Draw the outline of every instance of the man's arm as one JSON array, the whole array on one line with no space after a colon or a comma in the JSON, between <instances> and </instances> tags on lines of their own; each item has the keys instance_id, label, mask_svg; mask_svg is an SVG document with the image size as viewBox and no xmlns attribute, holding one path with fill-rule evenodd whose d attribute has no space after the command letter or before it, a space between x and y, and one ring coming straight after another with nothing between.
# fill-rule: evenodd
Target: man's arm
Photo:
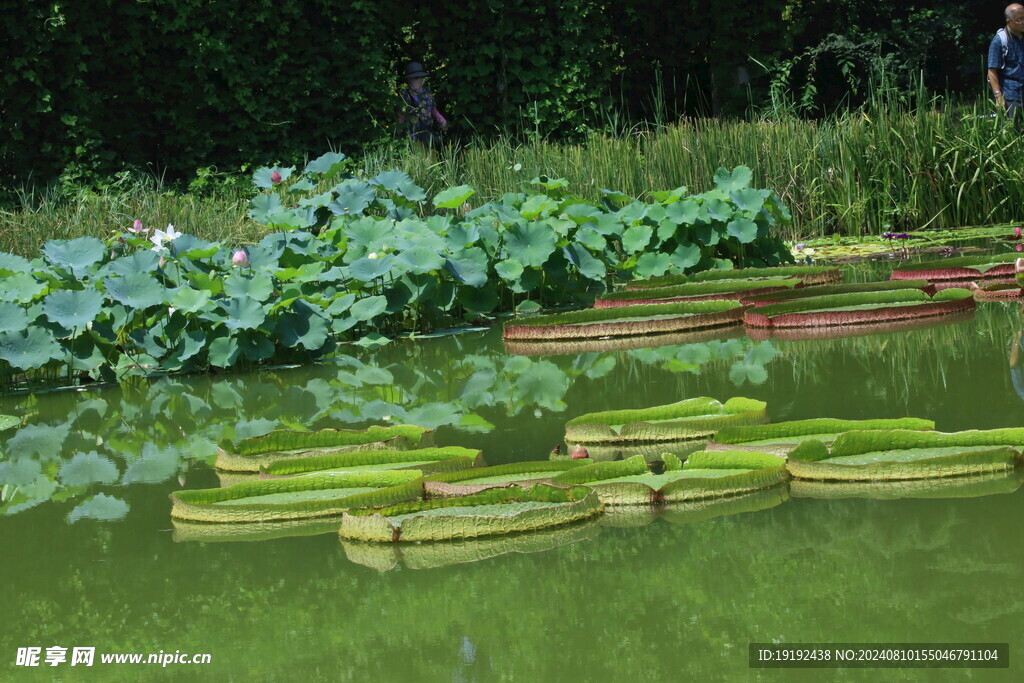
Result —
<instances>
[{"instance_id":1,"label":"man's arm","mask_svg":"<svg viewBox=\"0 0 1024 683\"><path fill-rule=\"evenodd\" d=\"M988 68L987 73L987 77L992 91L995 96L997 104L1004 105L1004 101L999 82L999 70L992 68Z\"/></svg>"}]
</instances>

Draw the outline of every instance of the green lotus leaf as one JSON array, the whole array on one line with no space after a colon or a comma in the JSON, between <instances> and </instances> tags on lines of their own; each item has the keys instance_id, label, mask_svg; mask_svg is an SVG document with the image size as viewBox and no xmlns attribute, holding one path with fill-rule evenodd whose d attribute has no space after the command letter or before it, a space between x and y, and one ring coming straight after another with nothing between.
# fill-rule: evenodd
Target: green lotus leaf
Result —
<instances>
[{"instance_id":1,"label":"green lotus leaf","mask_svg":"<svg viewBox=\"0 0 1024 683\"><path fill-rule=\"evenodd\" d=\"M0 332L6 332L24 330L28 326L29 318L28 314L25 308L15 303L0 301Z\"/></svg>"},{"instance_id":2,"label":"green lotus leaf","mask_svg":"<svg viewBox=\"0 0 1024 683\"><path fill-rule=\"evenodd\" d=\"M263 306L257 300L247 297L242 298L231 298L218 302L220 307L225 313L227 317L224 321L225 326L232 331L251 329L255 328L262 324L266 318L266 312Z\"/></svg>"},{"instance_id":3,"label":"green lotus leaf","mask_svg":"<svg viewBox=\"0 0 1024 683\"><path fill-rule=\"evenodd\" d=\"M276 194L261 194L253 198L250 203L249 217L256 222L264 225L270 222L271 217L281 212L283 207L280 197Z\"/></svg>"},{"instance_id":4,"label":"green lotus leaf","mask_svg":"<svg viewBox=\"0 0 1024 683\"><path fill-rule=\"evenodd\" d=\"M700 206L697 200L693 199L682 199L669 205L666 209L666 218L677 225L692 225L696 222L699 212Z\"/></svg>"},{"instance_id":5,"label":"green lotus leaf","mask_svg":"<svg viewBox=\"0 0 1024 683\"><path fill-rule=\"evenodd\" d=\"M374 187L364 181L354 180L347 180L332 189L336 194L335 199L327 206L334 215L360 215L376 197Z\"/></svg>"},{"instance_id":6,"label":"green lotus leaf","mask_svg":"<svg viewBox=\"0 0 1024 683\"><path fill-rule=\"evenodd\" d=\"M517 313L534 313L542 309L540 304L534 301L526 300L518 304L515 309Z\"/></svg>"},{"instance_id":7,"label":"green lotus leaf","mask_svg":"<svg viewBox=\"0 0 1024 683\"><path fill-rule=\"evenodd\" d=\"M548 190L556 190L567 187L569 183L565 178L552 178L542 175L531 180L531 184L539 185Z\"/></svg>"},{"instance_id":8,"label":"green lotus leaf","mask_svg":"<svg viewBox=\"0 0 1024 683\"><path fill-rule=\"evenodd\" d=\"M486 284L479 287L461 287L458 291L458 300L465 310L470 313L480 315L485 315L491 313L498 304L498 294L492 286Z\"/></svg>"},{"instance_id":9,"label":"green lotus leaf","mask_svg":"<svg viewBox=\"0 0 1024 683\"><path fill-rule=\"evenodd\" d=\"M714 180L716 187L724 192L729 193L737 192L748 188L752 179L752 172L750 168L741 165L734 168L732 172L720 167L716 172L714 176Z\"/></svg>"},{"instance_id":10,"label":"green lotus leaf","mask_svg":"<svg viewBox=\"0 0 1024 683\"><path fill-rule=\"evenodd\" d=\"M30 327L20 331L13 331L0 333L0 359L7 361L13 368L25 370L39 368L51 360L60 359L63 355L61 347L50 331L39 327Z\"/></svg>"},{"instance_id":11,"label":"green lotus leaf","mask_svg":"<svg viewBox=\"0 0 1024 683\"><path fill-rule=\"evenodd\" d=\"M372 185L378 186L388 190L401 193L400 188L412 182L411 177L405 172L398 170L390 170L379 174L367 181Z\"/></svg>"},{"instance_id":12,"label":"green lotus leaf","mask_svg":"<svg viewBox=\"0 0 1024 683\"><path fill-rule=\"evenodd\" d=\"M680 270L692 267L700 261L701 255L700 247L695 244L689 243L680 243L676 250L670 256L670 262Z\"/></svg>"},{"instance_id":13,"label":"green lotus leaf","mask_svg":"<svg viewBox=\"0 0 1024 683\"><path fill-rule=\"evenodd\" d=\"M420 274L441 269L445 264L445 258L435 250L422 246L414 246L404 250L396 255L395 259L398 265L408 272Z\"/></svg>"},{"instance_id":14,"label":"green lotus leaf","mask_svg":"<svg viewBox=\"0 0 1024 683\"><path fill-rule=\"evenodd\" d=\"M640 225L626 229L622 238L622 247L626 252L631 254L641 251L648 246L653 235L653 227L646 225Z\"/></svg>"},{"instance_id":15,"label":"green lotus leaf","mask_svg":"<svg viewBox=\"0 0 1024 683\"><path fill-rule=\"evenodd\" d=\"M742 360L734 363L730 366L729 373L729 378L731 382L737 386L741 386L744 382L749 382L754 385L759 385L764 383L768 378L768 372L762 364Z\"/></svg>"},{"instance_id":16,"label":"green lotus leaf","mask_svg":"<svg viewBox=\"0 0 1024 683\"><path fill-rule=\"evenodd\" d=\"M610 206L615 208L619 208L630 204L634 201L633 198L619 191L604 189L606 188L599 188L599 190L605 203Z\"/></svg>"},{"instance_id":17,"label":"green lotus leaf","mask_svg":"<svg viewBox=\"0 0 1024 683\"><path fill-rule=\"evenodd\" d=\"M45 285L37 280L30 273L16 273L16 274L4 277L0 281L0 297L3 301L28 303L32 301L47 289Z\"/></svg>"},{"instance_id":18,"label":"green lotus leaf","mask_svg":"<svg viewBox=\"0 0 1024 683\"><path fill-rule=\"evenodd\" d=\"M273 167L263 167L258 169L253 173L252 180L253 184L262 189L270 189L276 186L272 179L272 177L275 171L280 175L280 181L282 182L288 179L295 170L295 166L286 168L275 166Z\"/></svg>"},{"instance_id":19,"label":"green lotus leaf","mask_svg":"<svg viewBox=\"0 0 1024 683\"><path fill-rule=\"evenodd\" d=\"M599 208L583 203L574 203L565 208L563 213L580 226L593 222L604 213Z\"/></svg>"},{"instance_id":20,"label":"green lotus leaf","mask_svg":"<svg viewBox=\"0 0 1024 683\"><path fill-rule=\"evenodd\" d=\"M29 486L40 477L42 470L42 465L37 459L27 457L17 459L0 461L0 488L5 486L20 487Z\"/></svg>"},{"instance_id":21,"label":"green lotus leaf","mask_svg":"<svg viewBox=\"0 0 1024 683\"><path fill-rule=\"evenodd\" d=\"M752 242L757 238L758 226L754 221L746 218L735 218L727 224L727 233L731 236L736 238L740 243L744 244Z\"/></svg>"},{"instance_id":22,"label":"green lotus leaf","mask_svg":"<svg viewBox=\"0 0 1024 683\"><path fill-rule=\"evenodd\" d=\"M215 367L230 367L237 361L240 351L237 339L233 337L219 337L210 342L207 352L209 363Z\"/></svg>"},{"instance_id":23,"label":"green lotus leaf","mask_svg":"<svg viewBox=\"0 0 1024 683\"><path fill-rule=\"evenodd\" d=\"M509 259L495 263L495 271L503 279L512 281L517 280L523 274L524 266L519 262L513 259Z\"/></svg>"},{"instance_id":24,"label":"green lotus leaf","mask_svg":"<svg viewBox=\"0 0 1024 683\"><path fill-rule=\"evenodd\" d=\"M349 310L356 300L356 295L352 291L337 295L332 301L325 311L331 316L338 316Z\"/></svg>"},{"instance_id":25,"label":"green lotus leaf","mask_svg":"<svg viewBox=\"0 0 1024 683\"><path fill-rule=\"evenodd\" d=\"M633 273L636 278L644 279L662 275L667 272L672 263L672 257L668 254L657 252L648 252L641 255L638 259Z\"/></svg>"},{"instance_id":26,"label":"green lotus leaf","mask_svg":"<svg viewBox=\"0 0 1024 683\"><path fill-rule=\"evenodd\" d=\"M328 322L319 310L301 300L297 300L292 305L292 310L280 316L275 332L278 338L285 346L294 348L300 346L310 351L316 351L322 348L328 339L330 332Z\"/></svg>"},{"instance_id":27,"label":"green lotus leaf","mask_svg":"<svg viewBox=\"0 0 1024 683\"><path fill-rule=\"evenodd\" d=\"M106 365L108 361L100 347L89 335L85 334L77 337L66 344L68 355L68 361L70 368L74 371L83 371L95 377L98 369Z\"/></svg>"},{"instance_id":28,"label":"green lotus leaf","mask_svg":"<svg viewBox=\"0 0 1024 683\"><path fill-rule=\"evenodd\" d=\"M4 431L20 425L21 421L19 417L8 415L0 415L0 431Z\"/></svg>"},{"instance_id":29,"label":"green lotus leaf","mask_svg":"<svg viewBox=\"0 0 1024 683\"><path fill-rule=\"evenodd\" d=\"M135 273L150 273L157 269L159 265L160 256L157 252L151 250L139 251L129 255L117 258L105 266L105 272L112 275L117 275L126 276Z\"/></svg>"},{"instance_id":30,"label":"green lotus leaf","mask_svg":"<svg viewBox=\"0 0 1024 683\"><path fill-rule=\"evenodd\" d=\"M206 308L211 296L211 291L204 289L196 289L186 286L182 286L176 290L169 303L171 307L186 313L195 313Z\"/></svg>"},{"instance_id":31,"label":"green lotus leaf","mask_svg":"<svg viewBox=\"0 0 1024 683\"><path fill-rule=\"evenodd\" d=\"M316 186L310 179L305 177L288 187L288 193L303 193L315 190Z\"/></svg>"},{"instance_id":32,"label":"green lotus leaf","mask_svg":"<svg viewBox=\"0 0 1024 683\"><path fill-rule=\"evenodd\" d=\"M603 235L591 227L582 227L574 234L575 240L587 248L599 252L604 250L607 246L607 241Z\"/></svg>"},{"instance_id":33,"label":"green lotus leaf","mask_svg":"<svg viewBox=\"0 0 1024 683\"><path fill-rule=\"evenodd\" d=\"M69 240L50 240L43 244L42 250L45 258L52 266L70 269L75 277L81 278L87 275L89 268L102 260L106 253L106 248L102 241L94 237L88 236Z\"/></svg>"},{"instance_id":34,"label":"green lotus leaf","mask_svg":"<svg viewBox=\"0 0 1024 683\"><path fill-rule=\"evenodd\" d=\"M370 282L391 272L394 258L390 255L383 255L385 256L371 258L367 256L358 259L349 266L349 272L352 277L363 282Z\"/></svg>"},{"instance_id":35,"label":"green lotus leaf","mask_svg":"<svg viewBox=\"0 0 1024 683\"><path fill-rule=\"evenodd\" d=\"M510 258L528 267L539 267L543 266L555 249L557 241L556 234L549 228L539 223L528 223L514 226L504 233L504 246Z\"/></svg>"},{"instance_id":36,"label":"green lotus leaf","mask_svg":"<svg viewBox=\"0 0 1024 683\"><path fill-rule=\"evenodd\" d=\"M563 252L569 262L575 266L583 276L596 281L603 281L607 274L605 264L593 256L582 244L570 244L563 248Z\"/></svg>"},{"instance_id":37,"label":"green lotus leaf","mask_svg":"<svg viewBox=\"0 0 1024 683\"><path fill-rule=\"evenodd\" d=\"M746 188L730 192L730 197L741 210L754 213L758 212L762 209L765 200L769 195L771 191Z\"/></svg>"},{"instance_id":38,"label":"green lotus leaf","mask_svg":"<svg viewBox=\"0 0 1024 683\"><path fill-rule=\"evenodd\" d=\"M0 275L6 276L18 273L24 273L31 272L32 265L30 261L18 255L2 252L0 252Z\"/></svg>"},{"instance_id":39,"label":"green lotus leaf","mask_svg":"<svg viewBox=\"0 0 1024 683\"><path fill-rule=\"evenodd\" d=\"M71 523L75 523L83 519L92 519L100 521L116 521L124 518L131 508L128 503L115 497L103 493L99 493L75 507L68 515L67 520Z\"/></svg>"},{"instance_id":40,"label":"green lotus leaf","mask_svg":"<svg viewBox=\"0 0 1024 683\"><path fill-rule=\"evenodd\" d=\"M449 188L437 194L433 199L433 203L437 208L448 209L456 208L462 206L469 198L475 194L475 190L470 185L463 185Z\"/></svg>"},{"instance_id":41,"label":"green lotus leaf","mask_svg":"<svg viewBox=\"0 0 1024 683\"><path fill-rule=\"evenodd\" d=\"M528 220L533 220L537 218L546 217L558 208L558 202L543 194L538 194L532 196L523 203L520 209L520 213L522 217Z\"/></svg>"},{"instance_id":42,"label":"green lotus leaf","mask_svg":"<svg viewBox=\"0 0 1024 683\"><path fill-rule=\"evenodd\" d=\"M61 483L67 486L82 486L94 483L114 483L119 479L120 473L116 465L108 458L94 451L86 453L77 453L62 465L58 473Z\"/></svg>"},{"instance_id":43,"label":"green lotus leaf","mask_svg":"<svg viewBox=\"0 0 1024 683\"><path fill-rule=\"evenodd\" d=\"M486 254L479 248L474 247L463 251L468 253L474 250L482 255L483 259L461 258L450 256L446 259L445 268L460 283L473 287L480 287L487 283L487 263Z\"/></svg>"},{"instance_id":44,"label":"green lotus leaf","mask_svg":"<svg viewBox=\"0 0 1024 683\"><path fill-rule=\"evenodd\" d=\"M231 273L224 281L224 294L229 297L240 298L250 297L261 302L269 299L273 291L273 283L271 277L264 273L257 273L251 276L236 271Z\"/></svg>"},{"instance_id":45,"label":"green lotus leaf","mask_svg":"<svg viewBox=\"0 0 1024 683\"><path fill-rule=\"evenodd\" d=\"M49 320L69 329L84 329L87 324L93 321L103 308L103 297L98 291L91 289L85 290L60 290L52 292L45 297L43 305L43 312Z\"/></svg>"},{"instance_id":46,"label":"green lotus leaf","mask_svg":"<svg viewBox=\"0 0 1024 683\"><path fill-rule=\"evenodd\" d=\"M368 321L383 313L387 306L387 301L386 297L378 295L364 298L357 301L353 304L349 310L350 314L356 319L360 321Z\"/></svg>"},{"instance_id":47,"label":"green lotus leaf","mask_svg":"<svg viewBox=\"0 0 1024 683\"><path fill-rule=\"evenodd\" d=\"M166 295L166 290L152 275L144 273L134 273L129 275L120 277L108 277L104 281L108 295L116 301L130 308L143 309L163 302Z\"/></svg>"},{"instance_id":48,"label":"green lotus leaf","mask_svg":"<svg viewBox=\"0 0 1024 683\"><path fill-rule=\"evenodd\" d=\"M534 362L514 379L517 393L521 400L528 404L534 404L550 410L561 410L564 406L562 399L566 393L571 382L567 374L552 362L544 360Z\"/></svg>"},{"instance_id":49,"label":"green lotus leaf","mask_svg":"<svg viewBox=\"0 0 1024 683\"><path fill-rule=\"evenodd\" d=\"M308 174L313 173L323 175L329 175L340 169L347 157L344 154L335 152L327 152L316 159L308 163L303 170L303 174Z\"/></svg>"}]
</instances>

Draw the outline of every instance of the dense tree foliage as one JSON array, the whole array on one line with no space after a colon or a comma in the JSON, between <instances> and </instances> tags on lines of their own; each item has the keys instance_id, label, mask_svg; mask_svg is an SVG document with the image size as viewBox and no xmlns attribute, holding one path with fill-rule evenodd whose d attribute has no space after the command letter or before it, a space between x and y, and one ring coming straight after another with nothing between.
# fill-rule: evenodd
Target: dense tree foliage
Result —
<instances>
[{"instance_id":1,"label":"dense tree foliage","mask_svg":"<svg viewBox=\"0 0 1024 683\"><path fill-rule=\"evenodd\" d=\"M1002 24L1001 3L784 0L749 5L678 2L607 3L600 0L425 2L256 0L243 8L223 0L176 0L169 2L86 0L74 3L26 0L0 16L6 54L0 109L9 133L0 144L0 186L17 187L29 180L129 164L174 176L213 164L231 170L246 162L270 162L333 146L346 152L393 133L395 91L400 64L411 59L425 62L456 135L487 134L500 130L574 136L622 121L670 119L682 115L738 114L772 103L770 93L785 93L794 113L815 114L862 101L873 81L883 77L898 90L923 70L928 86L975 92L981 80L982 56L988 37Z\"/></svg>"}]
</instances>

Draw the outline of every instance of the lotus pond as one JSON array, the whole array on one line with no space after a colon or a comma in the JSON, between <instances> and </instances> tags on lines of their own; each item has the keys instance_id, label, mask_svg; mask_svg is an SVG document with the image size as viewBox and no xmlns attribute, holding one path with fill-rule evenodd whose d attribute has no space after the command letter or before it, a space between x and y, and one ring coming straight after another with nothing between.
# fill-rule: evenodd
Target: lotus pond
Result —
<instances>
[{"instance_id":1,"label":"lotus pond","mask_svg":"<svg viewBox=\"0 0 1024 683\"><path fill-rule=\"evenodd\" d=\"M0 432L2 491L0 537L9 606L0 633L4 680L134 680L159 675L175 680L565 680L819 680L819 670L748 669L749 642L1010 642L1011 669L971 670L973 680L1019 678L1024 613L1021 474L834 487L805 480L733 497L651 507L609 508L603 516L540 532L447 543L370 544L339 539L337 520L293 520L251 525L172 522L168 493L212 487L252 474L215 472L217 443L282 429L407 423L435 429L436 444L482 450L488 465L547 459L572 417L587 413L668 404L693 396L764 400L770 420L925 417L945 431L1024 426L1024 381L1015 349L1024 328L1020 301L991 301L968 313L889 328L874 325L806 338L768 335L754 341L739 327L649 339L650 346L590 342L554 356L510 354L497 327L360 349L329 363L240 374L135 378L124 384L0 397L0 414L17 416L22 425ZM95 646L98 661L91 667L15 667L18 647ZM143 665L103 665L99 653L211 653L207 666L171 665L158 675ZM967 671L908 669L885 672L901 680L960 680ZM843 266L848 281L887 277L888 263ZM840 675L853 680L878 680L877 669L847 670Z\"/></svg>"}]
</instances>

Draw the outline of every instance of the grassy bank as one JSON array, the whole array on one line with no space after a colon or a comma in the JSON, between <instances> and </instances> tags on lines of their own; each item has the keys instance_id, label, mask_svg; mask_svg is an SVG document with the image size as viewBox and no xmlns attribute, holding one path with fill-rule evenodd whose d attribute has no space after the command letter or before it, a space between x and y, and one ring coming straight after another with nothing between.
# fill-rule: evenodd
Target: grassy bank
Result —
<instances>
[{"instance_id":1,"label":"grassy bank","mask_svg":"<svg viewBox=\"0 0 1024 683\"><path fill-rule=\"evenodd\" d=\"M949 108L930 101L918 106L885 105L818 121L788 119L775 121L691 120L656 129L637 128L619 135L595 134L579 145L544 140L475 142L429 157L400 145L369 151L360 162L368 175L392 168L403 168L431 195L451 185L470 184L479 191L474 200L482 202L519 189L539 174L567 178L574 192L595 199L602 187L640 196L652 190L687 185L692 192L706 190L716 168L746 164L754 170L754 185L775 189L794 214L794 225L786 238L795 240L835 233L859 235L921 228L1004 223L1024 220L1024 145L1011 129L1003 128L987 103ZM107 234L139 217L148 225L162 227L168 223L202 238L244 243L256 240L261 230L245 217L249 194L236 185L200 194L170 192L151 178L136 178L111 185L101 191L65 190L31 195L14 207L0 212L0 250L29 255L46 239ZM288 165L302 160L280 160Z\"/></svg>"}]
</instances>

